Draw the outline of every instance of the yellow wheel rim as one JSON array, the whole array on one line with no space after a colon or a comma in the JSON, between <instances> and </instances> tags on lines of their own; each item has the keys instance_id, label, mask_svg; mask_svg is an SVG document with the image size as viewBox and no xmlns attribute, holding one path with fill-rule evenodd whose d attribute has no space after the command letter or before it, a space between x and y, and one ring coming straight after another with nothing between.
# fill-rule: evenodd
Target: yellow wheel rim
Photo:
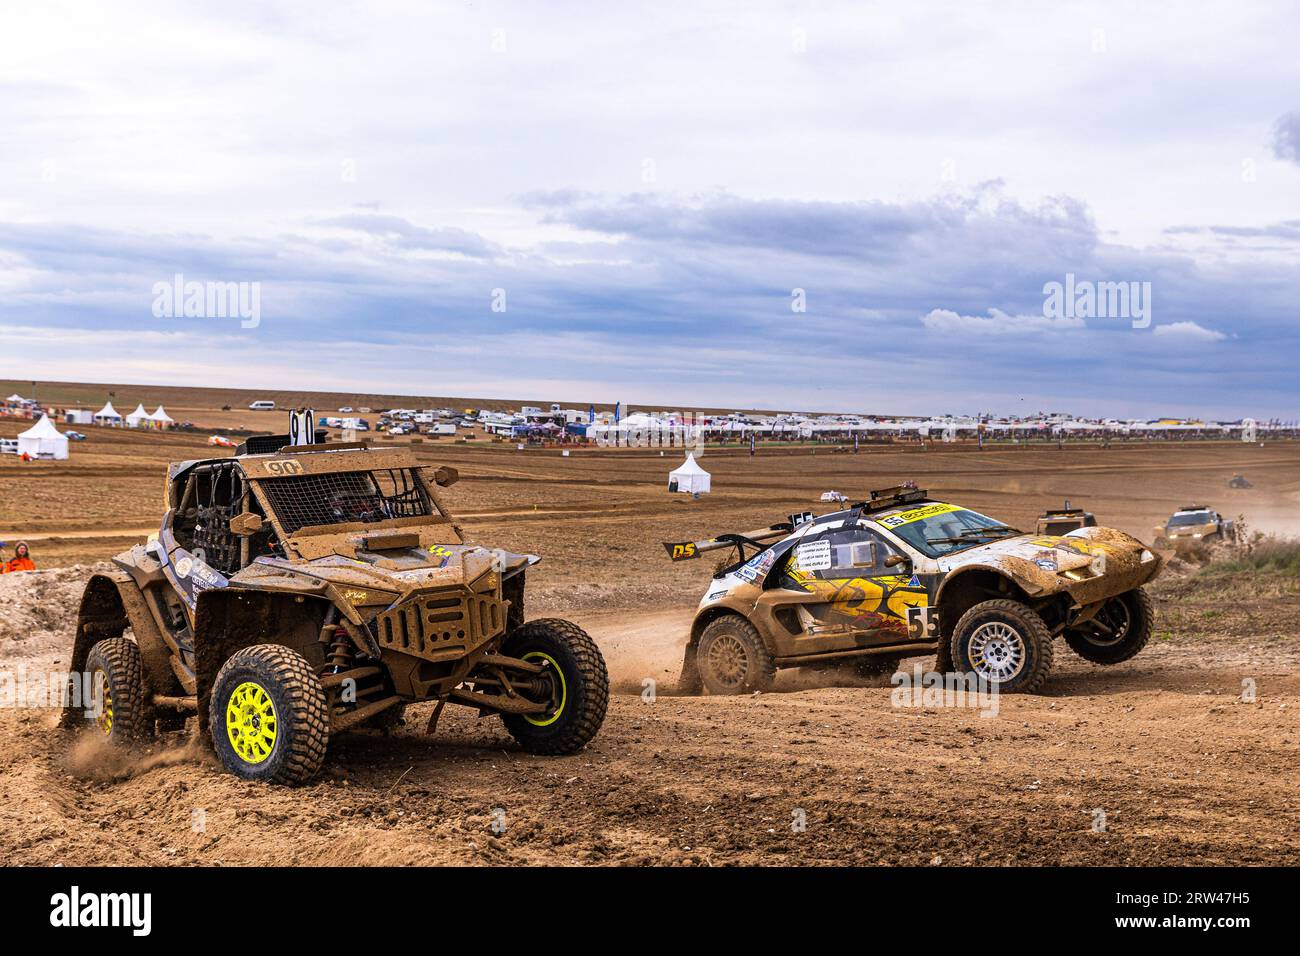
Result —
<instances>
[{"instance_id":1,"label":"yellow wheel rim","mask_svg":"<svg viewBox=\"0 0 1300 956\"><path fill-rule=\"evenodd\" d=\"M258 764L268 759L274 750L278 728L277 718L273 702L265 689L255 682L247 681L237 686L229 697L226 710L226 728L228 737L235 754L246 763Z\"/></svg>"},{"instance_id":2,"label":"yellow wheel rim","mask_svg":"<svg viewBox=\"0 0 1300 956\"><path fill-rule=\"evenodd\" d=\"M98 669L95 673L96 690L102 697L102 705L100 714L96 721L97 726L106 737L111 734L113 723L113 702L107 677L104 671Z\"/></svg>"},{"instance_id":3,"label":"yellow wheel rim","mask_svg":"<svg viewBox=\"0 0 1300 956\"><path fill-rule=\"evenodd\" d=\"M549 662L551 671L559 682L560 696L559 703L554 712L546 716L539 717L528 714L523 714L525 720L534 725L543 727L553 724L563 713L567 700L567 687L562 670L554 658L540 651L533 651L523 655L522 659L526 661L535 660L541 660Z\"/></svg>"}]
</instances>

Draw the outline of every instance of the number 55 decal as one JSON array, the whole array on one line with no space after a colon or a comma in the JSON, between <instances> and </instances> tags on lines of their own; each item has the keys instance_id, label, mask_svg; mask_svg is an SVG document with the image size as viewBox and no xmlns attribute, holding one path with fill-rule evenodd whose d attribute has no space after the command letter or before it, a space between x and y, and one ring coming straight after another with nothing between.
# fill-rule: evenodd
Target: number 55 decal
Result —
<instances>
[{"instance_id":1,"label":"number 55 decal","mask_svg":"<svg viewBox=\"0 0 1300 956\"><path fill-rule=\"evenodd\" d=\"M939 639L939 616L937 608L929 607L908 607L907 615L909 639L919 641L933 641Z\"/></svg>"}]
</instances>

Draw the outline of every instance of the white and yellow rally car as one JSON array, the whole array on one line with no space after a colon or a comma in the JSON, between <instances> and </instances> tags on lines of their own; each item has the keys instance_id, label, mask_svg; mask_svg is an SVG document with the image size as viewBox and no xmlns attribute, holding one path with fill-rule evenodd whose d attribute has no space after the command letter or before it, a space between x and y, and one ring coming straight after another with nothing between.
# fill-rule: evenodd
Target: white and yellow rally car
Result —
<instances>
[{"instance_id":1,"label":"white and yellow rally car","mask_svg":"<svg viewBox=\"0 0 1300 956\"><path fill-rule=\"evenodd\" d=\"M820 517L806 513L763 529L691 542L664 543L672 560L689 560L718 549L735 548L737 560L718 568L695 615L684 662L683 681L686 691L734 694L769 688L777 668L850 663L862 673L891 673L901 658L936 652L939 669L971 673L1004 691L1033 692L1047 679L1052 663L1054 638L1061 636L1077 654L1098 664L1113 664L1132 658L1148 642L1154 621L1151 600L1141 588L1161 570L1161 559L1134 537L1109 528L1083 527L1062 536L1030 535L962 506L931 500L924 491L905 486L873 492L868 500Z\"/></svg>"}]
</instances>

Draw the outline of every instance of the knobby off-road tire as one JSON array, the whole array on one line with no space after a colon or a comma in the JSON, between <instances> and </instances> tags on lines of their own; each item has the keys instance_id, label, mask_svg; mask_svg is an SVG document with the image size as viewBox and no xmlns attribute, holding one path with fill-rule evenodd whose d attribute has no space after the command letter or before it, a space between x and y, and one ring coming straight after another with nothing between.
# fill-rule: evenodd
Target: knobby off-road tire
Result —
<instances>
[{"instance_id":1,"label":"knobby off-road tire","mask_svg":"<svg viewBox=\"0 0 1300 956\"><path fill-rule=\"evenodd\" d=\"M1142 650L1148 642L1154 628L1154 608L1152 600L1143 588L1137 588L1108 600L1093 620L1076 629L1065 632L1066 643L1080 657L1097 664L1110 665L1129 660Z\"/></svg>"},{"instance_id":2,"label":"knobby off-road tire","mask_svg":"<svg viewBox=\"0 0 1300 956\"><path fill-rule=\"evenodd\" d=\"M316 774L324 760L330 736L329 702L313 669L302 655L283 645L267 644L244 648L229 657L216 677L209 708L210 725L215 751L226 769L242 778L292 786L306 782Z\"/></svg>"},{"instance_id":3,"label":"knobby off-road tire","mask_svg":"<svg viewBox=\"0 0 1300 956\"><path fill-rule=\"evenodd\" d=\"M702 632L696 652L696 663L702 685L712 695L734 695L770 690L775 678L776 667L771 655L756 628L748 621L736 615L727 614L712 621Z\"/></svg>"},{"instance_id":4,"label":"knobby off-road tire","mask_svg":"<svg viewBox=\"0 0 1300 956\"><path fill-rule=\"evenodd\" d=\"M103 704L93 722L97 735L114 745L127 746L151 738L153 729L151 708L146 700L142 661L137 645L129 639L119 637L102 640L93 646L86 660L86 673L90 674L92 699L84 705Z\"/></svg>"},{"instance_id":5,"label":"knobby off-road tire","mask_svg":"<svg viewBox=\"0 0 1300 956\"><path fill-rule=\"evenodd\" d=\"M999 599L986 601L974 606L961 617L954 631L951 644L951 654L954 670L962 674L974 673L996 686L1000 692L1029 693L1037 691L1047 679L1053 664L1053 638L1042 618L1025 604L1011 600Z\"/></svg>"},{"instance_id":6,"label":"knobby off-road tire","mask_svg":"<svg viewBox=\"0 0 1300 956\"><path fill-rule=\"evenodd\" d=\"M565 755L579 752L598 733L606 714L609 697L609 679L603 656L590 636L576 624L562 619L539 619L526 623L512 631L502 644L502 655L541 664L550 669L555 692L552 696L552 707L542 714L501 714L504 726L526 752L542 755Z\"/></svg>"}]
</instances>

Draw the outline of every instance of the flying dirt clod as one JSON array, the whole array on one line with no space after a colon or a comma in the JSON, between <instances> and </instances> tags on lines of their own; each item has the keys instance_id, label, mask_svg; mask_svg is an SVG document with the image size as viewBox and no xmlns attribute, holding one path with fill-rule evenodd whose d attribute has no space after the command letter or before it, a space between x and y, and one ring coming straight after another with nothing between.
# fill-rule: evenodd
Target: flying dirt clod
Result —
<instances>
[{"instance_id":1,"label":"flying dirt clod","mask_svg":"<svg viewBox=\"0 0 1300 956\"><path fill-rule=\"evenodd\" d=\"M427 729L431 734L447 702L476 708L480 715L497 714L524 750L553 756L578 752L597 734L610 696L605 661L587 632L567 620L524 618L525 572L540 558L470 544L438 493L459 478L454 468L424 469L410 451L343 443L290 444L289 435L249 439L234 457L176 462L168 469L162 525L157 535L114 558L115 569L91 576L82 599L71 662L72 674L90 674L97 732L111 744L132 744L197 716L200 737L210 737L221 764L240 777L293 785L309 780L321 766L331 736L353 728L394 726L408 702L437 701ZM86 723L83 708L68 707L62 716L65 727Z\"/></svg>"}]
</instances>

